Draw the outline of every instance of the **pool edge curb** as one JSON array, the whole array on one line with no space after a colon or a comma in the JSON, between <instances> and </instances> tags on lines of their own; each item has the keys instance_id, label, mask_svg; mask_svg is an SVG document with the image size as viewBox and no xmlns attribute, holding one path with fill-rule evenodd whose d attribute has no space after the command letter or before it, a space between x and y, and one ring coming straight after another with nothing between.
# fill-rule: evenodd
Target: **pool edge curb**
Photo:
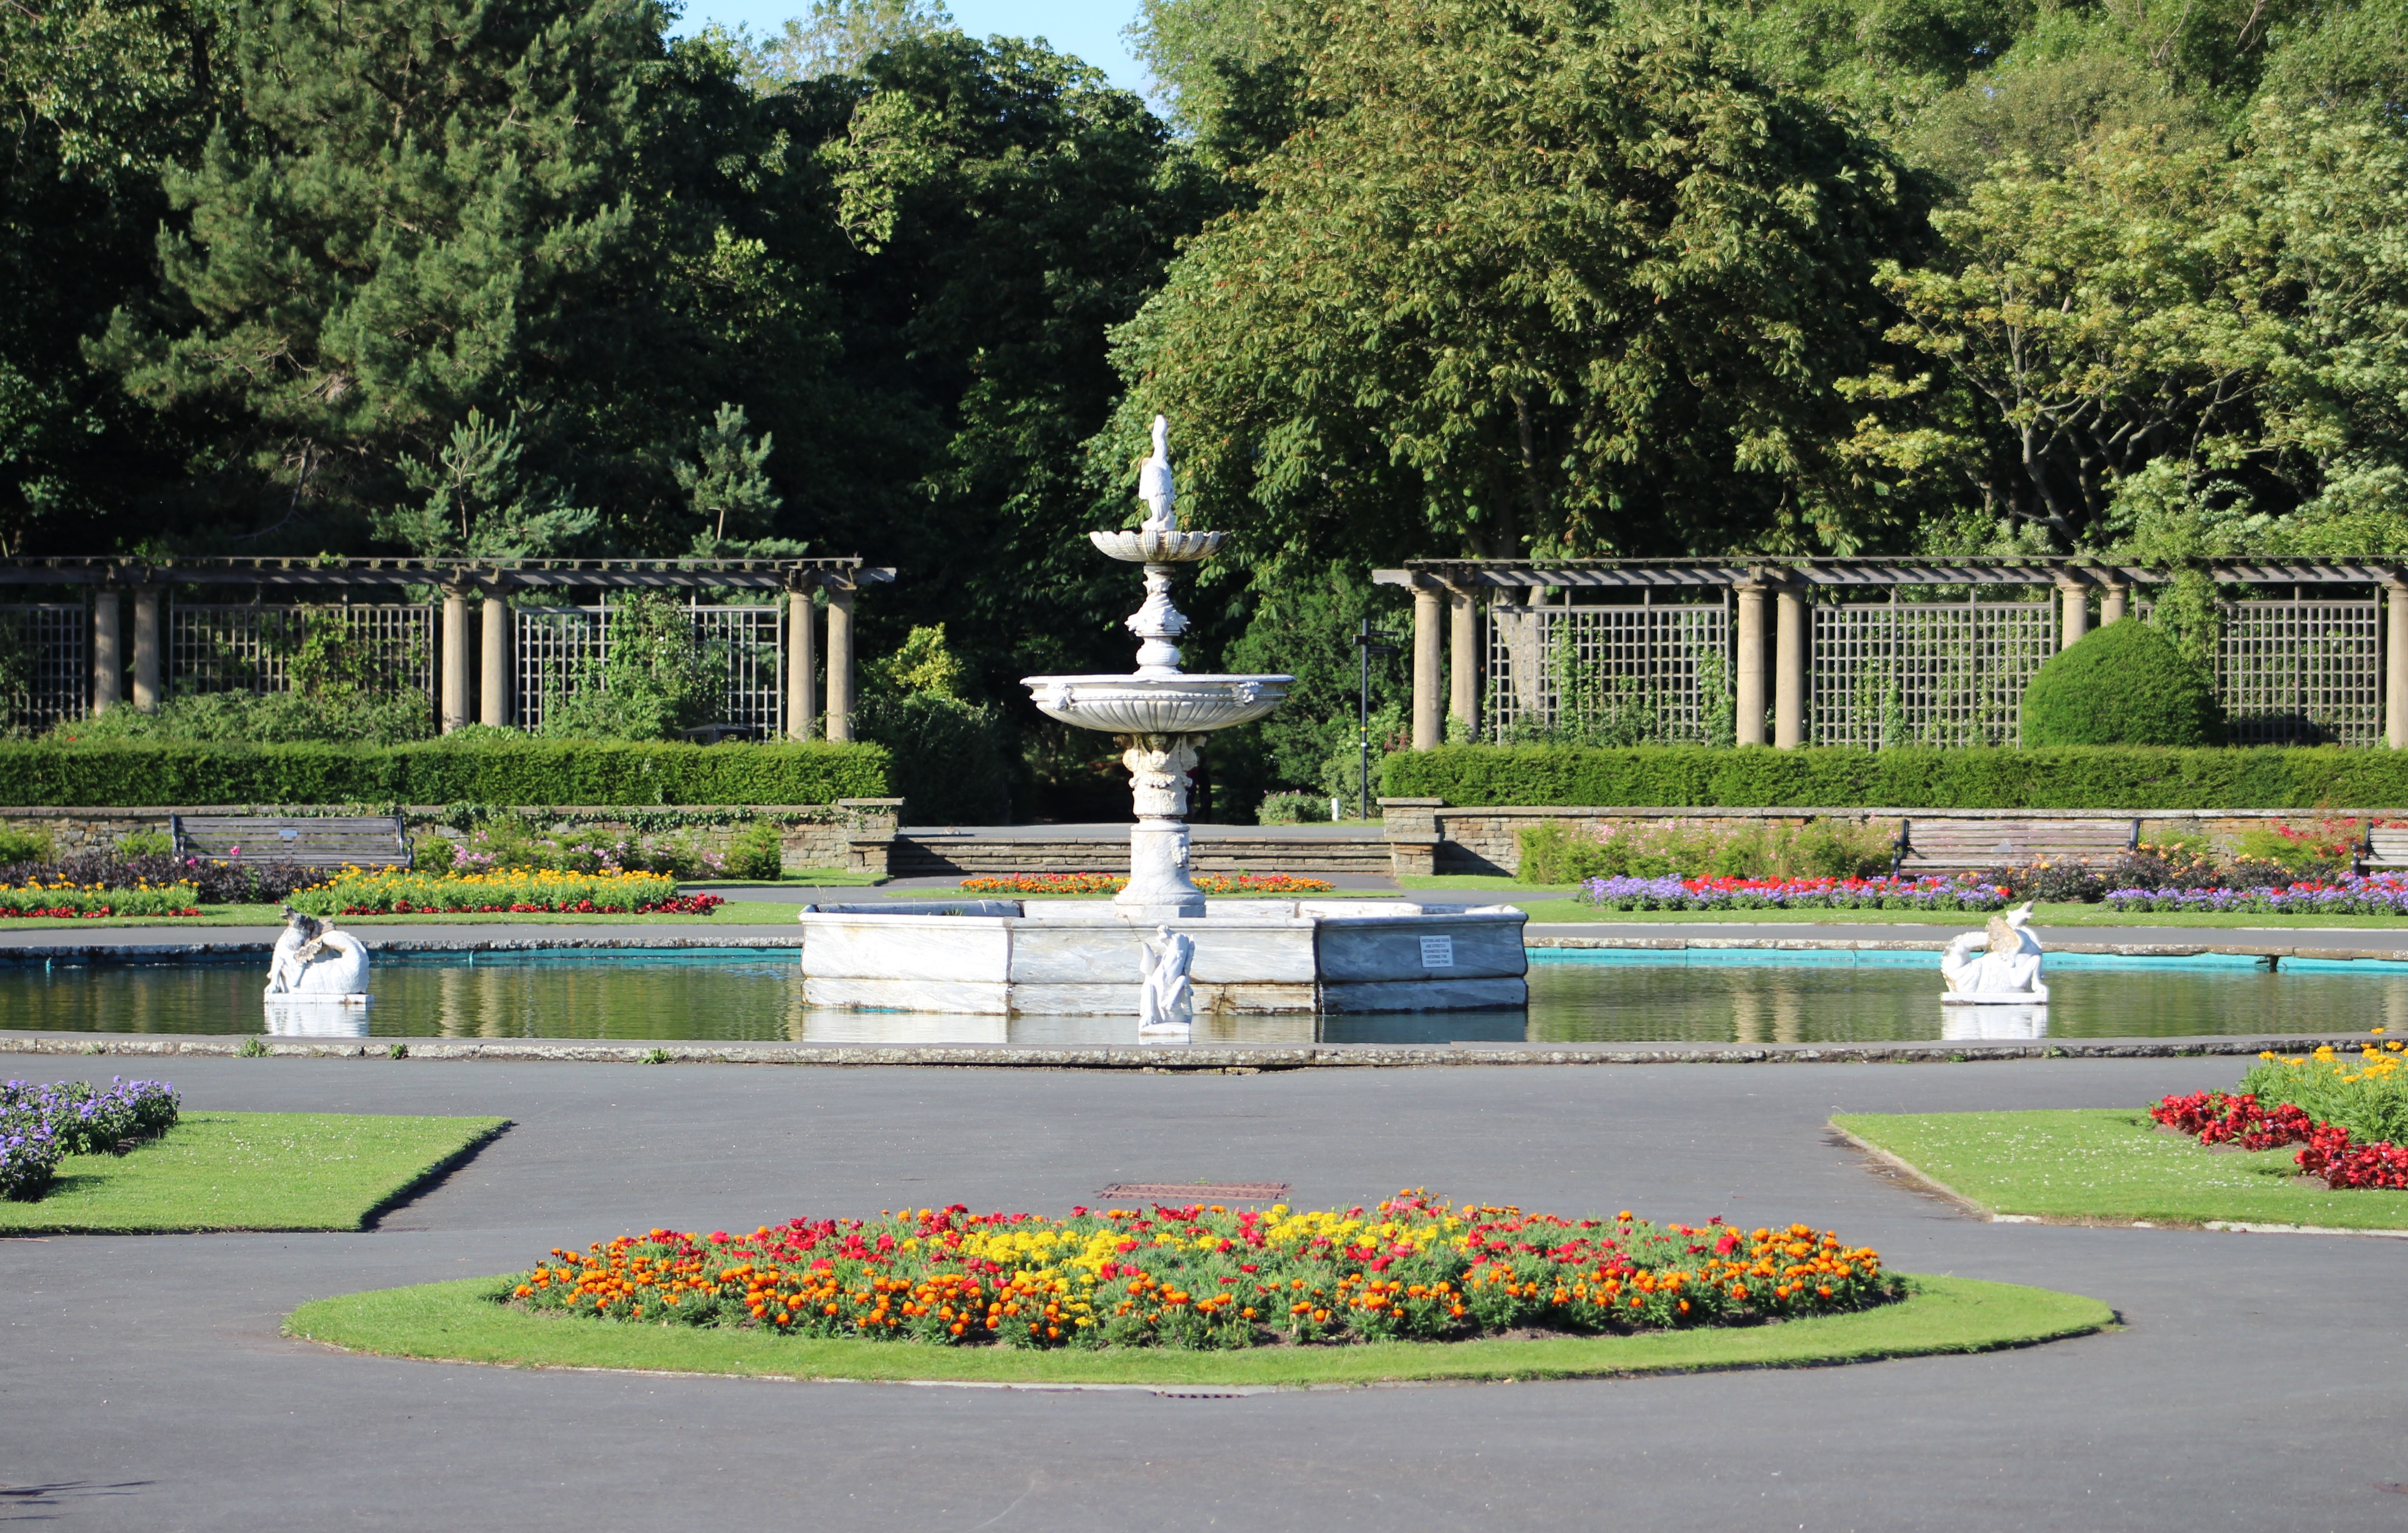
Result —
<instances>
[{"instance_id":1,"label":"pool edge curb","mask_svg":"<svg viewBox=\"0 0 2408 1533\"><path fill-rule=\"evenodd\" d=\"M1525 1043L1219 1045L1205 1044L890 1046L775 1041L715 1043L658 1039L306 1039L239 1035L122 1035L0 1030L0 1053L155 1057L371 1058L397 1065L448 1061L794 1065L845 1067L919 1067L1125 1069L1168 1073L1252 1073L1295 1069L1508 1066L1871 1063L1940 1064L1998 1061L2255 1056L2271 1046L2293 1050L2329 1042L2338 1047L2363 1041L2363 1034L1975 1041L1705 1044ZM408 1045L405 1058L391 1054L396 1040Z\"/></svg>"}]
</instances>

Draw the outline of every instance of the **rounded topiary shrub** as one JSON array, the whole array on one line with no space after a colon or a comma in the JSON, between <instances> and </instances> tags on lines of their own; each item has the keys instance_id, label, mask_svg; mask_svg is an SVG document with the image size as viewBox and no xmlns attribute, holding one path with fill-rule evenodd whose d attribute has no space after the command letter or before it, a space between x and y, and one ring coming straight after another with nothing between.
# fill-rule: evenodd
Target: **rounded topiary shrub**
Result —
<instances>
[{"instance_id":1,"label":"rounded topiary shrub","mask_svg":"<svg viewBox=\"0 0 2408 1533\"><path fill-rule=\"evenodd\" d=\"M2127 618L2094 631L2046 662L2025 691L2021 710L2021 743L2025 748L2071 745L2200 746L2217 743L2222 719L2208 679L2160 634L2136 618Z\"/></svg>"}]
</instances>

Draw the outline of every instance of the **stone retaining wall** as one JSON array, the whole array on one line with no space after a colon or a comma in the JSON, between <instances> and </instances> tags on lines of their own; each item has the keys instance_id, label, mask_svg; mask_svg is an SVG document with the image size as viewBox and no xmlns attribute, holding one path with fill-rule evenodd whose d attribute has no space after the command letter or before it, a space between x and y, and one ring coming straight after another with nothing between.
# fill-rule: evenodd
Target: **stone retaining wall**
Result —
<instances>
[{"instance_id":1,"label":"stone retaining wall","mask_svg":"<svg viewBox=\"0 0 2408 1533\"><path fill-rule=\"evenodd\" d=\"M1514 875L1520 866L1519 830L1553 821L1602 839L1620 828L1641 826L1681 826L1722 832L1769 823L1793 827L1828 820L1873 824L1893 840L1902 821L2014 819L2018 821L2140 819L2143 841L2206 838L2228 852L2240 833L2281 822L2313 823L2323 810L1914 809L1893 809L1533 807L1453 808L1434 799L1381 798L1393 871L1398 875L1461 874ZM2363 821L2408 818L2403 810L2331 810L2334 817Z\"/></svg>"},{"instance_id":2,"label":"stone retaining wall","mask_svg":"<svg viewBox=\"0 0 2408 1533\"><path fill-rule=\"evenodd\" d=\"M832 805L694 806L665 807L571 806L516 807L509 810L553 833L590 831L630 836L683 835L703 849L724 850L765 818L781 824L781 870L847 869L885 875L902 799L842 799ZM56 856L113 850L130 835L167 837L174 815L259 815L317 817L394 810L323 805L221 805L125 808L0 808L0 825L47 833ZM450 823L453 810L442 806L407 806L399 809L408 832L455 838L465 834Z\"/></svg>"}]
</instances>

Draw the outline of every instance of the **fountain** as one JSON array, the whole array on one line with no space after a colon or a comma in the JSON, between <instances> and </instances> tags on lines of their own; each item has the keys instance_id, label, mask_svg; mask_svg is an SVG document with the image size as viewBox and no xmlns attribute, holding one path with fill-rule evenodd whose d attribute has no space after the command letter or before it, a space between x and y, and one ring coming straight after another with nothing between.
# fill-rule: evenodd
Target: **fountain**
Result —
<instances>
[{"instance_id":1,"label":"fountain","mask_svg":"<svg viewBox=\"0 0 2408 1533\"><path fill-rule=\"evenodd\" d=\"M1044 676L1024 679L1039 711L1066 724L1113 735L1131 775L1136 823L1131 831L1131 870L1128 884L1113 902L1134 919L1154 922L1205 914L1205 899L1189 876L1188 788L1201 736L1264 718L1275 709L1295 679L1285 675L1184 675L1176 640L1189 624L1169 598L1170 581L1182 566L1199 564L1219 551L1222 533L1180 531L1167 447L1168 421L1156 415L1153 428L1154 451L1143 466L1140 494L1149 509L1141 529L1089 533L1092 543L1109 557L1143 566L1146 600L1125 623L1140 640L1133 676Z\"/></svg>"},{"instance_id":2,"label":"fountain","mask_svg":"<svg viewBox=\"0 0 2408 1533\"><path fill-rule=\"evenodd\" d=\"M1268 716L1296 679L1285 675L1187 675L1177 641L1189 625L1169 595L1174 576L1217 553L1225 535L1179 527L1164 419L1157 415L1140 488L1148 513L1140 528L1089 534L1099 552L1143 567L1145 600L1125 623L1140 641L1133 674L1026 677L1038 709L1057 721L1114 736L1133 781L1129 882L1113 900L928 900L804 906L802 966L807 1006L982 1013L1142 1014L1148 1032L1182 1032L1188 1012L1417 1010L1517 1008L1527 1004L1522 910L1509 906L1436 905L1399 900L1208 900L1192 880L1187 788L1203 737Z\"/></svg>"}]
</instances>

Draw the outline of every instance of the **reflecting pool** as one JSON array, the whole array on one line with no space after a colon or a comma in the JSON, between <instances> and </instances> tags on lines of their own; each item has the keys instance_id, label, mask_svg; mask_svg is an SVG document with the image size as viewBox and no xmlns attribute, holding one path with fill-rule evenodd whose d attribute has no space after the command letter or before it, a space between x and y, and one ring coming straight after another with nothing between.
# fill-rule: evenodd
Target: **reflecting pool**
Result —
<instances>
[{"instance_id":1,"label":"reflecting pool","mask_svg":"<svg viewBox=\"0 0 2408 1533\"><path fill-rule=\"evenodd\" d=\"M2408 1028L2408 963L2284 960L2278 973L2247 957L2140 959L2053 953L2046 967L2053 1003L2037 1015L2016 1008L1942 1008L1935 953L1610 951L1533 949L1528 1011L1197 1018L1196 1042L1241 1043L1514 1041L1888 1041L1965 1037L2153 1037ZM264 965L254 960L93 965L34 961L0 965L0 1027L30 1030L191 1034L267 1032L406 1038L454 1037L919 1043L1095 1044L1137 1042L1135 1017L990 1017L820 1010L804 1007L792 948L387 954L377 958L368 1008L270 1008L262 1000Z\"/></svg>"}]
</instances>

